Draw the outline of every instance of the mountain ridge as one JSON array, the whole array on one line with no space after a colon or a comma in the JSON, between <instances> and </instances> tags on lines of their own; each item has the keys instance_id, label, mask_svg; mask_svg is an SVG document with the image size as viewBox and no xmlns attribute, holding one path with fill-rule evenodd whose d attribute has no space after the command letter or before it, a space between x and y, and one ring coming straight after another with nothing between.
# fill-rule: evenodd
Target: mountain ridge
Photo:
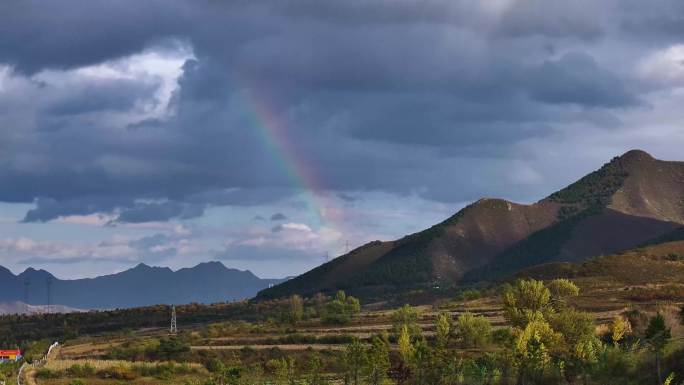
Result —
<instances>
[{"instance_id":1,"label":"mountain ridge","mask_svg":"<svg viewBox=\"0 0 684 385\"><path fill-rule=\"evenodd\" d=\"M497 279L531 264L562 260L575 261L595 255L626 249L673 231L684 223L684 162L657 160L643 150L632 150L611 160L595 171L532 204L520 204L497 198L486 198L475 201L445 220L425 230L391 241L377 241L367 244L282 284L259 293L259 298L271 298L294 293L309 295L317 291L349 290L361 296L380 296L402 289ZM611 233L607 228L620 229Z\"/></svg>"},{"instance_id":2,"label":"mountain ridge","mask_svg":"<svg viewBox=\"0 0 684 385\"><path fill-rule=\"evenodd\" d=\"M0 302L11 302L24 300L25 282L29 281L28 294L28 305L44 305L47 301L47 280L50 279L51 303L65 306L71 308L88 309L124 308L162 304L179 304L196 302L209 303L239 300L253 297L259 290L282 281L281 279L263 279L256 276L251 271L228 268L222 262L207 262L192 267L173 270L167 267L150 266L142 263L121 272L89 278L62 280L44 270L30 267L16 275L0 265L0 274L6 275L0 282Z\"/></svg>"}]
</instances>

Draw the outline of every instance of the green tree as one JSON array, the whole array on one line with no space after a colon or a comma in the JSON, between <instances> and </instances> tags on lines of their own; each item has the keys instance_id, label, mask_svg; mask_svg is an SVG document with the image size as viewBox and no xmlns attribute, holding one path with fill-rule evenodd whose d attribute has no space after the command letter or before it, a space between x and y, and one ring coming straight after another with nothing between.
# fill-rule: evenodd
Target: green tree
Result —
<instances>
[{"instance_id":1,"label":"green tree","mask_svg":"<svg viewBox=\"0 0 684 385\"><path fill-rule=\"evenodd\" d=\"M562 336L553 330L549 324L543 320L533 320L526 325L524 329L516 329L517 335L514 348L514 354L515 364L518 369L519 383L524 383L526 378L531 380L535 383L541 383L545 372L549 368L551 360L551 351L561 344Z\"/></svg>"},{"instance_id":2,"label":"green tree","mask_svg":"<svg viewBox=\"0 0 684 385\"><path fill-rule=\"evenodd\" d=\"M650 319L645 336L647 342L655 354L657 378L660 385L663 382L661 372L661 356L664 349L670 341L671 337L671 329L666 324L664 317L658 312L655 316Z\"/></svg>"},{"instance_id":3,"label":"green tree","mask_svg":"<svg viewBox=\"0 0 684 385\"><path fill-rule=\"evenodd\" d=\"M550 303L551 297L551 292L545 287L543 282L532 279L528 280L518 280L512 286L508 285L504 290L503 298L504 314L505 319L514 326L523 328L531 321L540 317L544 318L554 311Z\"/></svg>"},{"instance_id":4,"label":"green tree","mask_svg":"<svg viewBox=\"0 0 684 385\"><path fill-rule=\"evenodd\" d=\"M267 366L273 373L274 385L297 385L296 364L292 357L284 357L277 360L272 360L268 361Z\"/></svg>"},{"instance_id":5,"label":"green tree","mask_svg":"<svg viewBox=\"0 0 684 385\"><path fill-rule=\"evenodd\" d=\"M595 337L595 319L591 314L571 309L566 309L562 311L551 315L548 320L553 330L562 334L566 347L571 350L579 343L583 343Z\"/></svg>"},{"instance_id":6,"label":"green tree","mask_svg":"<svg viewBox=\"0 0 684 385\"><path fill-rule=\"evenodd\" d=\"M294 325L301 321L304 313L304 302L301 296L295 294L290 297L289 304L290 309L289 310L289 316L288 316L290 323Z\"/></svg>"},{"instance_id":7,"label":"green tree","mask_svg":"<svg viewBox=\"0 0 684 385\"><path fill-rule=\"evenodd\" d=\"M418 323L419 315L418 311L414 308L407 304L393 312L391 317L394 335L398 337L405 326L408 330L411 337L417 337L421 335L422 331Z\"/></svg>"},{"instance_id":8,"label":"green tree","mask_svg":"<svg viewBox=\"0 0 684 385\"><path fill-rule=\"evenodd\" d=\"M368 385L382 385L387 383L387 373L390 367L389 350L387 342L377 336L373 338L372 343L367 352L367 356L366 365L364 369L366 381Z\"/></svg>"},{"instance_id":9,"label":"green tree","mask_svg":"<svg viewBox=\"0 0 684 385\"><path fill-rule=\"evenodd\" d=\"M435 324L436 333L435 338L438 349L446 349L449 343L452 328L451 323L451 316L447 313L440 313L437 317Z\"/></svg>"},{"instance_id":10,"label":"green tree","mask_svg":"<svg viewBox=\"0 0 684 385\"><path fill-rule=\"evenodd\" d=\"M368 358L364 347L361 343L358 338L355 338L346 348L343 359L343 363L345 368L345 384L350 385L362 385L362 378L363 370L367 365Z\"/></svg>"},{"instance_id":11,"label":"green tree","mask_svg":"<svg viewBox=\"0 0 684 385\"><path fill-rule=\"evenodd\" d=\"M155 356L161 360L174 360L178 361L182 358L184 354L190 351L190 347L183 341L177 337L171 337L169 338L163 338L159 340L159 346L157 347Z\"/></svg>"},{"instance_id":12,"label":"green tree","mask_svg":"<svg viewBox=\"0 0 684 385\"><path fill-rule=\"evenodd\" d=\"M559 310L567 306L567 300L572 297L575 297L579 295L579 289L572 281L562 278L558 278L560 279L555 279L549 282L547 286L550 292L551 296L551 302L554 307Z\"/></svg>"},{"instance_id":13,"label":"green tree","mask_svg":"<svg viewBox=\"0 0 684 385\"><path fill-rule=\"evenodd\" d=\"M435 364L433 351L429 347L424 338L420 338L416 343L412 350L412 354L410 360L410 367L413 374L413 385L432 385L436 382L435 373Z\"/></svg>"},{"instance_id":14,"label":"green tree","mask_svg":"<svg viewBox=\"0 0 684 385\"><path fill-rule=\"evenodd\" d=\"M307 385L325 385L328 383L323 376L323 369L324 367L322 359L318 353L315 352L309 357L308 366Z\"/></svg>"},{"instance_id":15,"label":"green tree","mask_svg":"<svg viewBox=\"0 0 684 385\"><path fill-rule=\"evenodd\" d=\"M405 366L409 366L413 355L413 346L411 340L411 336L408 328L405 324L401 329L397 343L400 355Z\"/></svg>"},{"instance_id":16,"label":"green tree","mask_svg":"<svg viewBox=\"0 0 684 385\"><path fill-rule=\"evenodd\" d=\"M465 346L470 347L482 347L491 339L491 323L483 316L476 316L469 312L467 312L460 315L457 319L455 329L457 335Z\"/></svg>"},{"instance_id":17,"label":"green tree","mask_svg":"<svg viewBox=\"0 0 684 385\"><path fill-rule=\"evenodd\" d=\"M339 324L343 324L347 323L360 312L360 304L359 300L351 296L347 296L343 291L338 291L334 300L330 301L326 306L324 312L323 321L327 323Z\"/></svg>"}]
</instances>

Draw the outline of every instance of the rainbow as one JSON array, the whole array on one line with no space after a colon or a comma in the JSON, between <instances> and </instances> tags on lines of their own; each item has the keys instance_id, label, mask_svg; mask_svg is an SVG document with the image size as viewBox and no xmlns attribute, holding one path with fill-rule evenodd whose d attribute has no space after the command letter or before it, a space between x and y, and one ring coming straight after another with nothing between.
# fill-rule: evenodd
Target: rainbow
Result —
<instances>
[{"instance_id":1,"label":"rainbow","mask_svg":"<svg viewBox=\"0 0 684 385\"><path fill-rule=\"evenodd\" d=\"M243 92L252 125L260 139L274 159L281 167L283 172L290 180L294 188L301 194L310 210L312 224L317 228L325 227L336 228L335 222L339 220L340 210L334 209L330 200L326 198L326 189L312 162L305 158L304 152L299 149L295 142L295 138L288 132L286 120L279 116L273 104L265 94L258 94L254 88L245 88Z\"/></svg>"}]
</instances>

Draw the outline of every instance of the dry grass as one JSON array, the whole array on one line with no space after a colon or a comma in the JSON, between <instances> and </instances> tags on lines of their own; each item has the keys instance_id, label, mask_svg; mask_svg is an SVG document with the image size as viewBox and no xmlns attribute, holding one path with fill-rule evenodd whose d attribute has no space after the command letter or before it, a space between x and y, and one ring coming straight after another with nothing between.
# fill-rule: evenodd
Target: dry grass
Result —
<instances>
[{"instance_id":1,"label":"dry grass","mask_svg":"<svg viewBox=\"0 0 684 385\"><path fill-rule=\"evenodd\" d=\"M109 360L87 359L78 360L64 359L58 360L50 360L43 368L55 371L65 371L75 365L88 365L95 369L96 371L114 368L122 368L129 369L135 366L142 367L153 368L161 364L168 364L165 362L135 362L120 360ZM205 368L201 365L196 363L183 363L191 369L202 370Z\"/></svg>"}]
</instances>

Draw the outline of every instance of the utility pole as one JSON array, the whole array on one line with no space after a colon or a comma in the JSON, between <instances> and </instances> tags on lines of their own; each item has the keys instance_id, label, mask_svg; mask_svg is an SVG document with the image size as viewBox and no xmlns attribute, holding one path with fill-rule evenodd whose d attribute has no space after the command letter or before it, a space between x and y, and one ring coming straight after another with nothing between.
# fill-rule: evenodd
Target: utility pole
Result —
<instances>
[{"instance_id":1,"label":"utility pole","mask_svg":"<svg viewBox=\"0 0 684 385\"><path fill-rule=\"evenodd\" d=\"M50 315L51 310L50 305L51 307L51 288L53 281L52 277L48 277L46 278L47 296L47 304L46 313Z\"/></svg>"},{"instance_id":2,"label":"utility pole","mask_svg":"<svg viewBox=\"0 0 684 385\"><path fill-rule=\"evenodd\" d=\"M345 254L348 254L350 250L350 243L348 239L345 243Z\"/></svg>"},{"instance_id":3,"label":"utility pole","mask_svg":"<svg viewBox=\"0 0 684 385\"><path fill-rule=\"evenodd\" d=\"M170 333L175 334L177 333L177 321L175 305L172 305L171 322L170 329Z\"/></svg>"}]
</instances>

